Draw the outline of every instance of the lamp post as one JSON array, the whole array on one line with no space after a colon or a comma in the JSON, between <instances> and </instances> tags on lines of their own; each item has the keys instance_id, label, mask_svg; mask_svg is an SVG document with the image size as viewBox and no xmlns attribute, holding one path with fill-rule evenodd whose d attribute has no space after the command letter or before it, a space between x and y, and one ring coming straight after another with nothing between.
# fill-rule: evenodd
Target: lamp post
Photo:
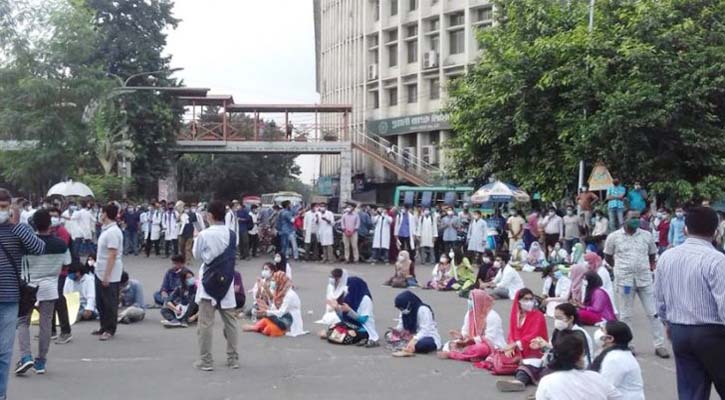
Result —
<instances>
[{"instance_id":1,"label":"lamp post","mask_svg":"<svg viewBox=\"0 0 725 400\"><path fill-rule=\"evenodd\" d=\"M588 32L590 36L593 32L594 24L594 14L595 0L589 0L589 19ZM584 184L585 162L582 158L579 164L578 189L582 188ZM584 113L586 119L587 113L585 108ZM589 69L587 65L587 70Z\"/></svg>"}]
</instances>

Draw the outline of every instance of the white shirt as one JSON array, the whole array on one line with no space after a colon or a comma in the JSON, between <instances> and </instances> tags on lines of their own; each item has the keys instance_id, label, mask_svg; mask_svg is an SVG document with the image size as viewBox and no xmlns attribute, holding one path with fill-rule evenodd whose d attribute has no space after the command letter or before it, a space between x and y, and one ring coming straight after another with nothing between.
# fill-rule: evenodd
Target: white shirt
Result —
<instances>
[{"instance_id":1,"label":"white shirt","mask_svg":"<svg viewBox=\"0 0 725 400\"><path fill-rule=\"evenodd\" d=\"M608 219L604 217L600 217L597 221L592 232L592 236L601 236L606 234L608 230Z\"/></svg>"},{"instance_id":2,"label":"white shirt","mask_svg":"<svg viewBox=\"0 0 725 400\"><path fill-rule=\"evenodd\" d=\"M501 317L495 310L491 309L486 318L486 328L483 336L492 343L497 350L506 347L507 343L503 331L503 326ZM461 334L464 336L469 336L469 323L468 312L466 312L461 330ZM482 339L481 337L476 337L472 339L477 343L481 343Z\"/></svg>"},{"instance_id":3,"label":"white shirt","mask_svg":"<svg viewBox=\"0 0 725 400\"><path fill-rule=\"evenodd\" d=\"M110 283L120 282L123 269L122 256L123 258L123 234L115 221L111 223L103 226L101 234L98 240L95 273L100 280L103 280L105 272L108 267L109 249L117 249L115 261L109 280Z\"/></svg>"},{"instance_id":4,"label":"white shirt","mask_svg":"<svg viewBox=\"0 0 725 400\"><path fill-rule=\"evenodd\" d=\"M437 330L437 326L432 313L431 309L425 306L419 306L417 314L417 331L413 338L418 341L426 337L429 337L433 338L438 349L440 349L442 345L440 336ZM400 330L404 329L402 321L402 315L401 313L398 325L396 329Z\"/></svg>"},{"instance_id":5,"label":"white shirt","mask_svg":"<svg viewBox=\"0 0 725 400\"><path fill-rule=\"evenodd\" d=\"M289 330L286 334L288 336L295 337L308 333L303 330L303 322L301 312L301 302L299 297L294 290L290 288L286 293L282 303L278 309L271 301L270 307L267 313L275 316L279 318L288 313L292 316L292 324ZM233 295L231 300L234 300Z\"/></svg>"},{"instance_id":6,"label":"white shirt","mask_svg":"<svg viewBox=\"0 0 725 400\"><path fill-rule=\"evenodd\" d=\"M90 274L85 274L77 281L66 279L64 286L63 293L67 294L75 292L79 292L81 305L84 310L95 311L96 307L95 302L95 278Z\"/></svg>"},{"instance_id":7,"label":"white shirt","mask_svg":"<svg viewBox=\"0 0 725 400\"><path fill-rule=\"evenodd\" d=\"M503 268L499 269L494 279L494 283L496 284L496 288L504 288L508 289L510 299L514 299L517 291L525 287L522 279L516 270L508 264Z\"/></svg>"},{"instance_id":8,"label":"white shirt","mask_svg":"<svg viewBox=\"0 0 725 400\"><path fill-rule=\"evenodd\" d=\"M75 215L79 211L74 211L72 215L69 209L62 213L63 224L66 229L73 239L81 238L78 225L78 221Z\"/></svg>"},{"instance_id":9,"label":"white shirt","mask_svg":"<svg viewBox=\"0 0 725 400\"><path fill-rule=\"evenodd\" d=\"M80 235L77 237L86 240L92 240L94 236L95 230L95 220L91 212L88 209L82 208L73 213L71 220L75 222L78 235Z\"/></svg>"},{"instance_id":10,"label":"white shirt","mask_svg":"<svg viewBox=\"0 0 725 400\"><path fill-rule=\"evenodd\" d=\"M20 219L20 223L27 224L28 224L31 217L32 217L36 210L31 208L29 210L25 210L25 209L21 212Z\"/></svg>"},{"instance_id":11,"label":"white shirt","mask_svg":"<svg viewBox=\"0 0 725 400\"><path fill-rule=\"evenodd\" d=\"M356 312L359 316L366 316L368 317L367 321L363 324L363 327L369 336L369 340L374 341L379 341L379 336L376 329L375 322L373 303L369 296L365 295L362 300Z\"/></svg>"},{"instance_id":12,"label":"white shirt","mask_svg":"<svg viewBox=\"0 0 725 400\"><path fill-rule=\"evenodd\" d=\"M536 400L622 400L623 397L615 387L605 380L603 376L596 372L585 370L572 370L568 371L557 371L547 375L542 378L538 386L536 393Z\"/></svg>"},{"instance_id":13,"label":"white shirt","mask_svg":"<svg viewBox=\"0 0 725 400\"><path fill-rule=\"evenodd\" d=\"M230 233L226 226L222 224L215 224L204 230L195 238L192 252L194 258L202 260L198 275L199 282L203 282L203 274L206 264L211 262L225 251L229 245ZM221 302L221 309L233 309L237 306L234 294L234 285L230 285L228 290ZM202 284L198 284L195 301L198 305L202 299L211 300L212 306L216 306L216 300L206 293Z\"/></svg>"},{"instance_id":14,"label":"white shirt","mask_svg":"<svg viewBox=\"0 0 725 400\"><path fill-rule=\"evenodd\" d=\"M557 280L555 290L555 294L554 298L560 299L562 301L568 301L570 295L571 285L571 280L567 277L563 276ZM543 295L548 297L550 288L553 283L553 277L547 277L544 281L542 292L542 296Z\"/></svg>"},{"instance_id":15,"label":"white shirt","mask_svg":"<svg viewBox=\"0 0 725 400\"><path fill-rule=\"evenodd\" d=\"M631 352L622 350L611 350L605 357L601 365L600 373L606 381L613 385L622 395L623 400L645 400L643 381L640 366Z\"/></svg>"}]
</instances>

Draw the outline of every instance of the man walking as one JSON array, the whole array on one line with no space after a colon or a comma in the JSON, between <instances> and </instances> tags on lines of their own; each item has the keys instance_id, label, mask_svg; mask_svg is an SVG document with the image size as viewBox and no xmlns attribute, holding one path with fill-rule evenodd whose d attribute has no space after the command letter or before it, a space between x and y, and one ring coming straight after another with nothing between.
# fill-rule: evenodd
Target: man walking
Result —
<instances>
[{"instance_id":1,"label":"man walking","mask_svg":"<svg viewBox=\"0 0 725 400\"><path fill-rule=\"evenodd\" d=\"M117 324L119 300L119 289L123 266L122 260L123 252L123 235L116 222L118 208L115 204L111 203L103 207L101 218L103 225L101 234L98 240L98 245L95 268L96 282L96 299L100 323L100 328L91 334L99 336L99 340L106 341L110 339L115 335Z\"/></svg>"},{"instance_id":2,"label":"man walking","mask_svg":"<svg viewBox=\"0 0 725 400\"><path fill-rule=\"evenodd\" d=\"M358 237L358 231L360 224L360 219L357 213L356 214L351 206L347 206L341 220L341 226L343 233L344 257L347 263L353 262L357 263L359 260ZM352 248L353 260L350 259L350 254Z\"/></svg>"},{"instance_id":3,"label":"man walking","mask_svg":"<svg viewBox=\"0 0 725 400\"><path fill-rule=\"evenodd\" d=\"M200 358L193 366L203 371L213 371L212 342L212 330L214 323L214 310L218 310L224 324L224 334L227 344L227 367L234 369L239 368L238 353L238 334L236 326L235 311L236 303L233 283L234 277L234 267L236 256L236 234L225 227L225 205L219 201L213 201L209 204L207 216L210 226L199 234L194 241L193 254L196 259L202 260L198 275L200 283L197 291L195 300L199 307L198 330L198 342L200 354ZM216 274L218 279L210 279L205 283L204 274Z\"/></svg>"},{"instance_id":4,"label":"man walking","mask_svg":"<svg viewBox=\"0 0 725 400\"><path fill-rule=\"evenodd\" d=\"M669 226L668 237L668 247L673 247L678 246L684 242L686 238L685 231L685 215L684 211L681 207L677 207L675 214L675 218L672 219Z\"/></svg>"},{"instance_id":5,"label":"man walking","mask_svg":"<svg viewBox=\"0 0 725 400\"><path fill-rule=\"evenodd\" d=\"M17 204L11 204L12 198L10 192L0 187L0 400L4 400L6 396L9 370L11 360L18 314L20 292L19 281L20 267L23 254L42 254L45 250L45 243L36 236L28 225L19 223L21 211Z\"/></svg>"},{"instance_id":6,"label":"man walking","mask_svg":"<svg viewBox=\"0 0 725 400\"><path fill-rule=\"evenodd\" d=\"M249 231L252 224L252 218L246 206L242 205L237 212L238 229L239 243L239 247L240 259L245 260L250 260L250 248Z\"/></svg>"},{"instance_id":7,"label":"man walking","mask_svg":"<svg viewBox=\"0 0 725 400\"><path fill-rule=\"evenodd\" d=\"M662 254L657 264L655 290L659 315L667 326L675 357L679 399L709 400L713 382L720 397L725 399L725 369L722 364L725 359L725 256L714 248L711 242L716 233L718 219L714 210L707 207L696 207L688 211L686 222L688 237L683 244Z\"/></svg>"},{"instance_id":8,"label":"man walking","mask_svg":"<svg viewBox=\"0 0 725 400\"><path fill-rule=\"evenodd\" d=\"M657 251L653 236L649 233L639 228L639 212L632 210L627 212L624 227L610 234L605 243L604 253L607 263L613 267L615 279L616 290L619 294L620 314L620 319L631 326L631 320L635 294L639 297L650 323L650 329L654 339L655 354L662 358L669 358L669 353L665 347L663 326L657 315L654 294L653 270L655 265L655 258Z\"/></svg>"},{"instance_id":9,"label":"man walking","mask_svg":"<svg viewBox=\"0 0 725 400\"><path fill-rule=\"evenodd\" d=\"M282 208L276 222L276 227L280 245L279 251L284 257L288 257L288 250L290 246L290 237L295 232L293 224L294 222L294 214L290 209L290 201L286 200L281 203Z\"/></svg>"}]
</instances>

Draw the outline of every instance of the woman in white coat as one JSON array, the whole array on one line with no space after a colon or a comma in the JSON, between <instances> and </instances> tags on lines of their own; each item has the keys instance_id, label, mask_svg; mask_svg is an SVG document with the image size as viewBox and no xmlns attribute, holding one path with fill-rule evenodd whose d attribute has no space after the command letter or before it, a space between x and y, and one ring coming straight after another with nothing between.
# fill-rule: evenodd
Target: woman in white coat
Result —
<instances>
[{"instance_id":1,"label":"woman in white coat","mask_svg":"<svg viewBox=\"0 0 725 400\"><path fill-rule=\"evenodd\" d=\"M333 230L334 222L334 216L332 212L326 209L326 205L322 204L316 216L316 220L318 225L318 238L323 250L323 262L334 262L335 258L333 249L334 243L334 234Z\"/></svg>"},{"instance_id":2,"label":"woman in white coat","mask_svg":"<svg viewBox=\"0 0 725 400\"><path fill-rule=\"evenodd\" d=\"M390 245L390 227L393 220L381 207L376 211L376 215L372 219L374 226L372 264L379 260L384 263L388 263L388 253Z\"/></svg>"},{"instance_id":3,"label":"woman in white coat","mask_svg":"<svg viewBox=\"0 0 725 400\"><path fill-rule=\"evenodd\" d=\"M481 214L479 210L473 212L473 219L469 226L467 239L468 241L468 251L480 254L484 253L487 247L488 228L485 220L481 218Z\"/></svg>"},{"instance_id":4,"label":"woman in white coat","mask_svg":"<svg viewBox=\"0 0 725 400\"><path fill-rule=\"evenodd\" d=\"M171 205L168 210L163 214L162 227L164 233L165 247L165 255L168 256L178 254L178 245L177 238L178 240L179 227L178 223L179 219L179 213ZM169 253L171 247L173 253Z\"/></svg>"},{"instance_id":5,"label":"woman in white coat","mask_svg":"<svg viewBox=\"0 0 725 400\"><path fill-rule=\"evenodd\" d=\"M160 245L159 243L162 229L163 213L158 207L158 202L156 205L151 207L148 212L148 229L146 233L146 257L150 256L151 248L153 245L156 255L160 256Z\"/></svg>"},{"instance_id":6,"label":"woman in white coat","mask_svg":"<svg viewBox=\"0 0 725 400\"><path fill-rule=\"evenodd\" d=\"M285 335L295 337L308 333L303 330L303 322L301 312L301 302L299 297L293 289L291 282L283 271L278 271L273 274L269 285L273 298L267 303L260 301L258 305L257 317L262 319L253 325L245 325L241 328L246 332L257 332L272 337L276 337Z\"/></svg>"},{"instance_id":7,"label":"woman in white coat","mask_svg":"<svg viewBox=\"0 0 725 400\"><path fill-rule=\"evenodd\" d=\"M335 309L329 305L329 301L339 299L344 295L347 286L348 276L347 270L336 268L331 271L326 291L326 308L325 313L321 319L314 323L330 326L340 322L340 320Z\"/></svg>"},{"instance_id":8,"label":"woman in white coat","mask_svg":"<svg viewBox=\"0 0 725 400\"><path fill-rule=\"evenodd\" d=\"M413 212L408 210L404 206L398 214L395 222L394 231L394 235L398 242L399 250L408 250L410 253L413 260L415 259L415 234L417 231L417 219ZM401 232L401 228L406 218L408 222L408 236L403 235L406 232Z\"/></svg>"},{"instance_id":9,"label":"woman in white coat","mask_svg":"<svg viewBox=\"0 0 725 400\"><path fill-rule=\"evenodd\" d=\"M436 218L431 214L429 209L427 208L423 211L423 215L418 218L416 237L418 238L421 251L420 256L421 263L425 264L430 261L431 263L435 262L434 257L434 243L438 236L438 230Z\"/></svg>"}]
</instances>

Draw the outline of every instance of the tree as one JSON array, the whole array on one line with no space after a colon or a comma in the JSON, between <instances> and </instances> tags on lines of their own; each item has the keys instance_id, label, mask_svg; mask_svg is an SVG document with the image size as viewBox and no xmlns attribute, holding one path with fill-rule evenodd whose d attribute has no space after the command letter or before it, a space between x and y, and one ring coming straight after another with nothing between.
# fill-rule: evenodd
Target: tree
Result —
<instances>
[{"instance_id":1,"label":"tree","mask_svg":"<svg viewBox=\"0 0 725 400\"><path fill-rule=\"evenodd\" d=\"M448 111L456 136L451 142L453 158L452 172L460 178L478 178L493 174L554 198L575 187L578 162L582 158L592 165L599 160L625 182L640 180L658 191L678 197L716 197L725 183L725 26L721 23L725 2L718 0L656 0L597 2L595 29L588 33L587 1L545 2L534 0L496 1L497 25L477 34L483 53L480 62L451 86Z\"/></svg>"}]
</instances>

